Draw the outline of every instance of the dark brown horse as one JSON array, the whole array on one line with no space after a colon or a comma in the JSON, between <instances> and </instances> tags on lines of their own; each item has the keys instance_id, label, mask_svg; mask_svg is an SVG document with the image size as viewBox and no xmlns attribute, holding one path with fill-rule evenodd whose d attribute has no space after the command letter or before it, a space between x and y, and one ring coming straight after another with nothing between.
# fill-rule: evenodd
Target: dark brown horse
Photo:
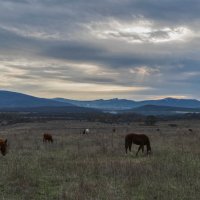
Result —
<instances>
[{"instance_id":1,"label":"dark brown horse","mask_svg":"<svg viewBox=\"0 0 200 200\"><path fill-rule=\"evenodd\" d=\"M48 142L46 141L53 143L53 139L51 134L49 134L45 133L44 135L43 133L43 142Z\"/></svg>"},{"instance_id":2,"label":"dark brown horse","mask_svg":"<svg viewBox=\"0 0 200 200\"><path fill-rule=\"evenodd\" d=\"M144 147L146 144L147 150L147 155L151 153L151 149L149 137L143 134L139 134L131 133L127 135L126 134L125 141L125 149L127 154L127 150L131 151L132 143L138 145L139 145L138 152L137 150L136 157L141 149L142 149L142 152L144 152Z\"/></svg>"},{"instance_id":3,"label":"dark brown horse","mask_svg":"<svg viewBox=\"0 0 200 200\"><path fill-rule=\"evenodd\" d=\"M5 156L7 152L7 145L8 147L7 143L7 139L3 140L4 139L0 139L0 149L3 156Z\"/></svg>"}]
</instances>

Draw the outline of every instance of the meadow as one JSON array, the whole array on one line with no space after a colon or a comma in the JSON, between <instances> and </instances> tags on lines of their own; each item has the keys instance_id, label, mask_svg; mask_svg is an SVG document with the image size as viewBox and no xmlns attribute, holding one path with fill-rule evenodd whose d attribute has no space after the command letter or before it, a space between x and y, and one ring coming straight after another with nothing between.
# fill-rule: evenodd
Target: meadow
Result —
<instances>
[{"instance_id":1,"label":"meadow","mask_svg":"<svg viewBox=\"0 0 200 200\"><path fill-rule=\"evenodd\" d=\"M58 121L22 123L0 127L0 138L8 138L9 146L8 153L4 156L0 155L0 199L5 200L104 200L188 200L199 199L200 195L200 123L196 120L165 122L160 122L155 126L147 126L140 123L118 124L110 124L82 121L69 121L62 120ZM131 132L142 133L148 135L150 139L153 153L150 157L140 152L138 157L134 156L138 147L134 145L131 153L125 154L124 143L124 138L126 134ZM42 136L44 132L52 134L54 139L53 144L44 144L42 141ZM91 132L86 136L79 133L85 128L90 128ZM176 123L178 127L170 127L169 123ZM116 127L116 133L112 132L113 127Z\"/></svg>"}]
</instances>

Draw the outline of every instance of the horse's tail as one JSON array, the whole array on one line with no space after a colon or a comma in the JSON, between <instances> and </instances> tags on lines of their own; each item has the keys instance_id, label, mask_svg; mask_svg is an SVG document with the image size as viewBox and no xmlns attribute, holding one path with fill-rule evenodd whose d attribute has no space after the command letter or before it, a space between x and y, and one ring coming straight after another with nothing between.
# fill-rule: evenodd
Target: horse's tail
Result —
<instances>
[{"instance_id":1,"label":"horse's tail","mask_svg":"<svg viewBox=\"0 0 200 200\"><path fill-rule=\"evenodd\" d=\"M147 153L151 153L151 147L149 138L147 136Z\"/></svg>"}]
</instances>

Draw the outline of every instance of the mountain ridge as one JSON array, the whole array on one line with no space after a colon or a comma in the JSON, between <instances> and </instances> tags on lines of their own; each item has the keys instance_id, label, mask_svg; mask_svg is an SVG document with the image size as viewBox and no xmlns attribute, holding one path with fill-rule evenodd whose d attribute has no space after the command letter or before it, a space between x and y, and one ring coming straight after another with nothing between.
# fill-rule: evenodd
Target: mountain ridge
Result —
<instances>
[{"instance_id":1,"label":"mountain ridge","mask_svg":"<svg viewBox=\"0 0 200 200\"><path fill-rule=\"evenodd\" d=\"M174 107L175 110L181 110L177 108L200 109L200 101L195 99L178 99L169 97L167 98L155 100L134 101L134 100L123 99L115 98L106 100L102 99L93 100L85 101L76 100L61 98L54 98L52 99L35 97L33 96L11 91L0 90L0 108L18 108L47 107L78 107L79 109L84 108L89 108L103 110L103 111L110 110L117 110L121 111L126 110L133 110L140 107L149 105L153 106L163 106ZM158 107L155 110L163 109L164 108Z\"/></svg>"},{"instance_id":2,"label":"mountain ridge","mask_svg":"<svg viewBox=\"0 0 200 200\"><path fill-rule=\"evenodd\" d=\"M73 104L77 106L81 106L86 107L104 109L109 109L126 110L135 108L147 105L166 106L174 107L187 108L200 108L200 101L195 99L178 99L169 97L167 98L156 100L148 100L138 101L123 99L119 99L117 98L105 100L101 99L88 101L83 101L75 100L60 98L54 98L54 100L61 102L65 102Z\"/></svg>"}]
</instances>

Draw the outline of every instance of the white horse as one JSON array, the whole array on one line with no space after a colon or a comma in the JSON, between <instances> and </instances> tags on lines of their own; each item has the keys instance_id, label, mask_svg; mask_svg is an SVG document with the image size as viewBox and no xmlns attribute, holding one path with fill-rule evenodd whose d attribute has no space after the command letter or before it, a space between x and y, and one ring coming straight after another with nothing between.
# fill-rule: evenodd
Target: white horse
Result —
<instances>
[{"instance_id":1,"label":"white horse","mask_svg":"<svg viewBox=\"0 0 200 200\"><path fill-rule=\"evenodd\" d=\"M83 134L87 134L91 131L88 129L84 129L82 133Z\"/></svg>"}]
</instances>

